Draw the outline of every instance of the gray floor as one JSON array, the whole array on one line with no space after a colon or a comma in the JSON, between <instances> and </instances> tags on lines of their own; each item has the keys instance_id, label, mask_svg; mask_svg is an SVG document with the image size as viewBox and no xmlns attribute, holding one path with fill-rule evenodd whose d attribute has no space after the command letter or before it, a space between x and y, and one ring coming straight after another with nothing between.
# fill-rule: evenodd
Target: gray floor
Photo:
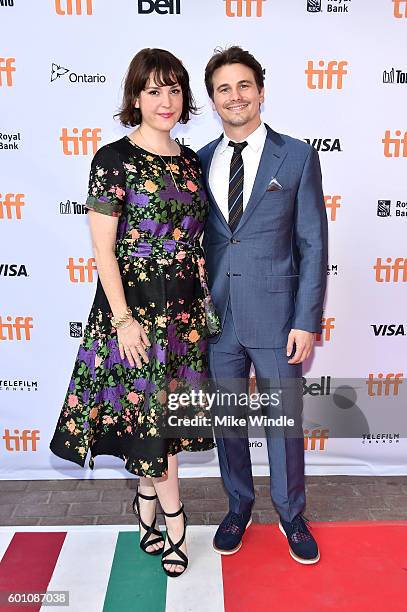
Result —
<instances>
[{"instance_id":1,"label":"gray floor","mask_svg":"<svg viewBox=\"0 0 407 612\"><path fill-rule=\"evenodd\" d=\"M138 479L106 480L0 481L0 525L75 525L98 524L132 524L136 522L130 506ZM307 507L304 515L312 521L385 520L407 520L407 476L393 477L316 476L307 478ZM219 478L199 478L181 480L181 496L191 524L218 524L227 510L227 499ZM270 500L267 477L256 477L255 481L256 499L253 516L254 522L267 523L277 521L277 516Z\"/></svg>"}]
</instances>

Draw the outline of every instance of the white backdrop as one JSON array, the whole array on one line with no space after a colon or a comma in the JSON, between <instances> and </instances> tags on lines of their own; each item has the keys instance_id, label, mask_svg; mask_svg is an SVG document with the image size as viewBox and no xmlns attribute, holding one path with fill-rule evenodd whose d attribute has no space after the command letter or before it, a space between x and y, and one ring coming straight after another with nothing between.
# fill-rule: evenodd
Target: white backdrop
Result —
<instances>
[{"instance_id":1,"label":"white backdrop","mask_svg":"<svg viewBox=\"0 0 407 612\"><path fill-rule=\"evenodd\" d=\"M88 151L72 137L95 134L98 147L126 133L112 117L121 100L122 79L133 55L143 47L166 47L182 59L190 72L193 90L203 113L174 134L196 150L220 134L221 126L209 105L203 81L204 68L215 47L238 44L250 50L266 69L266 100L262 116L275 130L312 141L320 153L330 232L330 270L325 311L326 327L304 372L306 379L332 378L356 379L358 408L337 411L342 415L357 411L363 416L357 438L336 440L321 394L305 396L306 466L307 474L407 474L405 460L407 445L401 420L407 325L405 325L407 264L405 233L407 190L405 180L407 154L406 85L407 2L403 0L321 0L266 0L117 0L1 0L0 5L1 40L0 45L0 249L0 355L0 479L88 477L128 477L120 460L98 456L93 473L53 456L48 449L69 380L96 286L96 275L85 271L83 283L78 268L70 279L69 262L86 264L92 255L87 219L80 206L85 200L93 144L88 142ZM218 476L216 452L183 454L181 476ZM264 440L257 440L252 451L255 475L268 474ZM367 387L366 379L382 375L390 384ZM332 85L329 89L329 67L343 69L342 80L332 71ZM326 71L319 77L305 74L308 67ZM376 263L387 264L389 269L375 270Z\"/></svg>"}]
</instances>

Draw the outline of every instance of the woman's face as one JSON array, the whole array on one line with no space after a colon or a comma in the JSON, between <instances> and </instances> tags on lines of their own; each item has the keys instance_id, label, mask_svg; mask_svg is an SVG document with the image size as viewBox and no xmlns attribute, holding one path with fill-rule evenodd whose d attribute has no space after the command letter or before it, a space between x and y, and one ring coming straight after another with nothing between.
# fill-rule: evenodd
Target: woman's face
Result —
<instances>
[{"instance_id":1,"label":"woman's face","mask_svg":"<svg viewBox=\"0 0 407 612\"><path fill-rule=\"evenodd\" d=\"M178 83L170 86L160 86L156 83L154 73L151 73L144 89L136 102L136 108L140 109L142 116L142 124L147 125L153 129L163 131L170 131L177 123L182 115L183 103L183 95L181 87Z\"/></svg>"}]
</instances>

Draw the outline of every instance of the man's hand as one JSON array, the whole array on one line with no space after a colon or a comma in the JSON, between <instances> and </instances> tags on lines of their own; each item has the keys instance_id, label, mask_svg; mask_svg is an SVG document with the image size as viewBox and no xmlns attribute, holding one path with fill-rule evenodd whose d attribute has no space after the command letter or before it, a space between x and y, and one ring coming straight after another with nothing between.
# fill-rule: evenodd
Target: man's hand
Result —
<instances>
[{"instance_id":1,"label":"man's hand","mask_svg":"<svg viewBox=\"0 0 407 612\"><path fill-rule=\"evenodd\" d=\"M304 360L308 358L312 350L315 336L314 333L297 329L291 329L288 337L287 346L287 356L291 355L295 342L296 351L293 357L287 362L290 364L302 363Z\"/></svg>"}]
</instances>

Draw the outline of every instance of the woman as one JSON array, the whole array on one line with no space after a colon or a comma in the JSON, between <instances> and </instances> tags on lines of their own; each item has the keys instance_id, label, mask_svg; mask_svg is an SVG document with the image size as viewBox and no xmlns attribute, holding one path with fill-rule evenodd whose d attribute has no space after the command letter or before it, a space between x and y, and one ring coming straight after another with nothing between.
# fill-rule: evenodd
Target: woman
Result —
<instances>
[{"instance_id":1,"label":"woman","mask_svg":"<svg viewBox=\"0 0 407 612\"><path fill-rule=\"evenodd\" d=\"M63 407L50 447L55 454L84 466L88 449L92 452L89 464L93 469L93 458L104 453L124 459L126 470L141 477L133 506L140 520L140 546L148 554L162 554L163 569L170 576L179 576L187 567L185 538L186 518L179 496L177 453L182 450L201 451L213 448L213 441L204 437L170 438L165 431L168 413L167 391L194 388L207 379L206 339L209 334L205 301L210 300L207 290L203 256L199 241L208 210L198 157L193 151L171 139L170 132L177 122L186 123L196 110L189 84L189 76L181 62L169 52L158 49L143 49L132 59L125 82L123 104L119 115L122 125L140 127L128 135L99 149L92 162L87 203L93 246L99 277L96 293ZM156 526L156 504L157 494L166 519L167 535L166 542ZM196 414L205 412L198 406Z\"/></svg>"}]
</instances>

